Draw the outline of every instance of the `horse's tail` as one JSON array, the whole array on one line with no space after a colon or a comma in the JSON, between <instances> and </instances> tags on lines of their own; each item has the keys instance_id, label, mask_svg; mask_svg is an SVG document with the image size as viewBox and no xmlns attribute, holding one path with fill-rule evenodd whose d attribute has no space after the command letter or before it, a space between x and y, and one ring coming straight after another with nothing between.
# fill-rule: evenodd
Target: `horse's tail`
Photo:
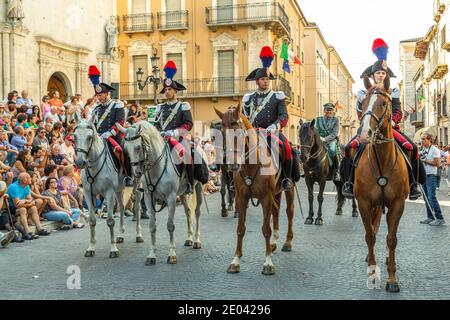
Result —
<instances>
[{"instance_id":1,"label":"horse's tail","mask_svg":"<svg viewBox=\"0 0 450 320\"><path fill-rule=\"evenodd\" d=\"M346 199L343 194L343 190L344 182L342 181L334 181L334 183L336 187L337 190L336 201L338 203L338 207L340 207L344 204Z\"/></svg>"}]
</instances>

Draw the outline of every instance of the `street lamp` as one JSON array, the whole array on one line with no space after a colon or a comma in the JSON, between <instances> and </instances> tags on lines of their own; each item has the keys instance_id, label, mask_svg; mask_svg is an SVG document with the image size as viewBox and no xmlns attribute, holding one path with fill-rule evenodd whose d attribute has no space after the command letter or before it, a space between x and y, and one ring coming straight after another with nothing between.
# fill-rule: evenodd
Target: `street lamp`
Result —
<instances>
[{"instance_id":1,"label":"street lamp","mask_svg":"<svg viewBox=\"0 0 450 320\"><path fill-rule=\"evenodd\" d=\"M136 70L136 77L139 89L139 90L143 91L148 84L152 83L154 87L154 104L157 105L157 93L158 85L159 85L161 81L160 76L160 71L158 67L158 63L160 58L158 57L158 53L156 48L153 48L153 54L151 58L152 70L152 75L147 76L146 80L143 83L142 81L144 74L144 73L140 67L139 67L137 72Z\"/></svg>"}]
</instances>

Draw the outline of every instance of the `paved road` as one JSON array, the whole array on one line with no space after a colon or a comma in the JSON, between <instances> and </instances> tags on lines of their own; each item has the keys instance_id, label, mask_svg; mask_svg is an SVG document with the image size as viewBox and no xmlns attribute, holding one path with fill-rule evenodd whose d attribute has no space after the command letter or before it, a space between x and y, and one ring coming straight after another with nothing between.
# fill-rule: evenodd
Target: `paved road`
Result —
<instances>
[{"instance_id":1,"label":"paved road","mask_svg":"<svg viewBox=\"0 0 450 320\"><path fill-rule=\"evenodd\" d=\"M218 194L209 197L211 215L204 214L202 218L202 233L203 249L197 250L183 247L186 233L185 213L179 207L176 213L176 240L178 259L178 265L166 265L168 249L168 234L166 230L166 213L159 213L157 239L157 265L149 267L144 264L148 249L148 222L143 223L146 244L134 244L134 224L127 218L127 242L120 245L121 257L114 260L109 259L109 231L103 219L98 225L97 257L90 259L83 258L83 254L88 245L89 229L55 232L51 236L23 244L14 244L7 249L0 249L0 268L4 276L0 282L0 299L233 299L392 299L450 299L450 275L447 271L450 267L450 237L448 227L434 227L419 225L419 221L425 217L423 204L408 203L399 230L399 241L397 253L399 282L402 290L399 294L388 294L384 290L372 291L366 288L366 265L364 261L366 250L363 228L360 218L351 218L349 202L345 208L344 216L335 216L334 195L327 194L325 200L325 223L323 227L305 226L297 208L295 219L295 235L293 252L288 254L277 251L273 256L277 274L271 278L261 275L264 258L264 242L261 231L261 210L252 208L247 219L247 232L244 244L244 253L240 275L230 275L225 272L234 255L237 220L232 218L222 219L220 215ZM81 271L81 290L67 290L67 268L72 265L79 266ZM386 254L385 245L386 225L383 220L377 245L377 259L382 263ZM281 246L286 230L286 221L284 213L281 217ZM386 267L381 264L383 288L387 277ZM301 197L306 208L305 188L302 183ZM447 206L443 210L450 223ZM442 190L442 195L447 194L447 190Z\"/></svg>"}]
</instances>

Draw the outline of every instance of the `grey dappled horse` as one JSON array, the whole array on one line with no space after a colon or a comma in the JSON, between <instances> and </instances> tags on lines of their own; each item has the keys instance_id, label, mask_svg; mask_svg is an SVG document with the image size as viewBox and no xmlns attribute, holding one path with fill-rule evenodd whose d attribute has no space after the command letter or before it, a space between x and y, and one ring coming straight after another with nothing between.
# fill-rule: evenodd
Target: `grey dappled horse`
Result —
<instances>
[{"instance_id":1,"label":"grey dappled horse","mask_svg":"<svg viewBox=\"0 0 450 320\"><path fill-rule=\"evenodd\" d=\"M166 204L169 212L167 226L170 236L170 244L169 255L167 261L170 264L176 264L177 260L173 233L175 229L174 220L177 194L179 196L184 207L187 219L188 231L188 238L184 245L188 247L193 246L194 249L201 249L200 232L200 209L202 202L202 184L195 180L194 187L196 202L195 214L196 218L196 228L194 242L193 239L192 211L188 203L188 196L184 195L187 184L187 179L184 173L180 177L169 147L155 127L146 121L141 121L125 129L125 149L130 158L133 176L137 177L141 177L141 181L144 187L144 198L147 208L151 211L150 224L151 241L150 244L150 251L146 261L146 265L155 265L156 263L156 203L161 202Z\"/></svg>"},{"instance_id":2,"label":"grey dappled horse","mask_svg":"<svg viewBox=\"0 0 450 320\"><path fill-rule=\"evenodd\" d=\"M111 248L110 253L110 258L117 258L119 254L114 234L114 229L115 221L113 216L116 199L120 213L120 232L117 241L119 243L123 242L125 233L124 222L124 212L123 193L125 188L124 181L124 176L122 172L118 172L111 154L108 149L107 142L99 136L93 123L85 119L80 120L77 116L76 122L78 123L74 134L75 139L77 158L75 162L78 168L81 169L81 179L85 195L86 202L89 209L89 219L91 232L90 247L86 250L85 257L91 257L95 256L96 236L95 230L97 219L95 212L95 200L98 195L104 196L107 206L107 224L110 229ZM140 221L140 214L138 213L136 242L143 242Z\"/></svg>"}]
</instances>

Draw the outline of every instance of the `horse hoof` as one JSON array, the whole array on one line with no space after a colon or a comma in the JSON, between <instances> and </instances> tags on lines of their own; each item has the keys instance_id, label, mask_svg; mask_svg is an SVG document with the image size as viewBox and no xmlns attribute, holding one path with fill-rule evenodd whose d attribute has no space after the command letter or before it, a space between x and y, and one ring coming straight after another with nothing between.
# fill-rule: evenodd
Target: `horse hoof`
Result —
<instances>
[{"instance_id":1,"label":"horse hoof","mask_svg":"<svg viewBox=\"0 0 450 320\"><path fill-rule=\"evenodd\" d=\"M117 251L113 251L115 252L110 252L109 258L114 259L119 257L119 252Z\"/></svg>"},{"instance_id":2,"label":"horse hoof","mask_svg":"<svg viewBox=\"0 0 450 320\"><path fill-rule=\"evenodd\" d=\"M187 247L192 247L193 245L193 241L191 240L186 240L184 246Z\"/></svg>"},{"instance_id":3,"label":"horse hoof","mask_svg":"<svg viewBox=\"0 0 450 320\"><path fill-rule=\"evenodd\" d=\"M116 242L117 244L121 244L124 243L124 238L122 237L117 237Z\"/></svg>"},{"instance_id":4,"label":"horse hoof","mask_svg":"<svg viewBox=\"0 0 450 320\"><path fill-rule=\"evenodd\" d=\"M233 210L233 206L231 204L227 209L227 211L232 211Z\"/></svg>"},{"instance_id":5,"label":"horse hoof","mask_svg":"<svg viewBox=\"0 0 450 320\"><path fill-rule=\"evenodd\" d=\"M156 263L156 258L147 258L145 265L149 266L157 264Z\"/></svg>"},{"instance_id":6,"label":"horse hoof","mask_svg":"<svg viewBox=\"0 0 450 320\"><path fill-rule=\"evenodd\" d=\"M323 226L324 224L324 222L322 218L317 218L315 222L315 225L318 226Z\"/></svg>"},{"instance_id":7,"label":"horse hoof","mask_svg":"<svg viewBox=\"0 0 450 320\"><path fill-rule=\"evenodd\" d=\"M270 245L271 251L273 254L277 249L277 244L274 243Z\"/></svg>"},{"instance_id":8,"label":"horse hoof","mask_svg":"<svg viewBox=\"0 0 450 320\"><path fill-rule=\"evenodd\" d=\"M144 243L144 241L143 237L136 237L136 243Z\"/></svg>"},{"instance_id":9,"label":"horse hoof","mask_svg":"<svg viewBox=\"0 0 450 320\"><path fill-rule=\"evenodd\" d=\"M239 218L238 212L235 212L234 215L235 220L236 219Z\"/></svg>"},{"instance_id":10,"label":"horse hoof","mask_svg":"<svg viewBox=\"0 0 450 320\"><path fill-rule=\"evenodd\" d=\"M169 264L177 264L177 257L175 256L171 257L168 257L167 262Z\"/></svg>"},{"instance_id":11,"label":"horse hoof","mask_svg":"<svg viewBox=\"0 0 450 320\"><path fill-rule=\"evenodd\" d=\"M291 252L292 250L292 246L287 244L285 244L282 249L282 252Z\"/></svg>"},{"instance_id":12,"label":"horse hoof","mask_svg":"<svg viewBox=\"0 0 450 320\"><path fill-rule=\"evenodd\" d=\"M227 218L228 216L228 211L224 210L222 210L222 214L220 215L224 218Z\"/></svg>"},{"instance_id":13,"label":"horse hoof","mask_svg":"<svg viewBox=\"0 0 450 320\"><path fill-rule=\"evenodd\" d=\"M275 273L275 268L274 266L266 265L268 266L264 266L263 269L262 274L268 276L274 275Z\"/></svg>"},{"instance_id":14,"label":"horse hoof","mask_svg":"<svg viewBox=\"0 0 450 320\"><path fill-rule=\"evenodd\" d=\"M313 218L307 218L305 222L305 225L312 225L313 223Z\"/></svg>"},{"instance_id":15,"label":"horse hoof","mask_svg":"<svg viewBox=\"0 0 450 320\"><path fill-rule=\"evenodd\" d=\"M240 265L234 265L232 264L228 267L227 272L227 273L232 274L236 274L240 273Z\"/></svg>"},{"instance_id":16,"label":"horse hoof","mask_svg":"<svg viewBox=\"0 0 450 320\"><path fill-rule=\"evenodd\" d=\"M202 248L202 244L200 242L196 242L195 244L194 242L193 249L201 249Z\"/></svg>"},{"instance_id":17,"label":"horse hoof","mask_svg":"<svg viewBox=\"0 0 450 320\"><path fill-rule=\"evenodd\" d=\"M396 293L400 292L400 288L397 282L391 283L388 282L386 285L386 291L392 293Z\"/></svg>"},{"instance_id":18,"label":"horse hoof","mask_svg":"<svg viewBox=\"0 0 450 320\"><path fill-rule=\"evenodd\" d=\"M343 213L342 210L338 210L337 212L336 210L336 216L342 216Z\"/></svg>"},{"instance_id":19,"label":"horse hoof","mask_svg":"<svg viewBox=\"0 0 450 320\"><path fill-rule=\"evenodd\" d=\"M90 250L86 251L84 256L88 258L94 257L95 255L95 251L91 251Z\"/></svg>"}]
</instances>

